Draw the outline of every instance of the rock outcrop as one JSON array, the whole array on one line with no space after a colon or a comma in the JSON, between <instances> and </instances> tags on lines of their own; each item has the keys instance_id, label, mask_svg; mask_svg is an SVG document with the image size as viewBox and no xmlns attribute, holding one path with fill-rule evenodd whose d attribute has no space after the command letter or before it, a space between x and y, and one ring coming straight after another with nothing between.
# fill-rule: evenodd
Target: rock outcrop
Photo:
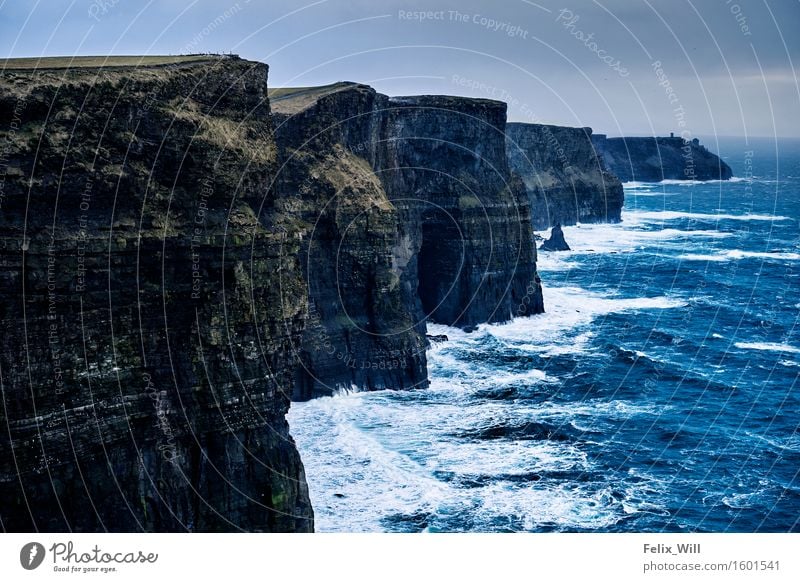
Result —
<instances>
[{"instance_id":1,"label":"rock outcrop","mask_svg":"<svg viewBox=\"0 0 800 582\"><path fill-rule=\"evenodd\" d=\"M543 230L557 224L572 225L578 223L619 222L624 199L622 184L616 176L608 171L592 146L592 128L575 128L523 123L508 123L507 128L507 152L511 169L522 177L530 200L534 229Z\"/></svg>"},{"instance_id":2,"label":"rock outcrop","mask_svg":"<svg viewBox=\"0 0 800 582\"><path fill-rule=\"evenodd\" d=\"M403 389L427 386L425 323L409 301L416 297L415 280L402 281L398 255L408 262L415 254L404 246L400 212L390 200L382 182L373 169L381 131L379 114L387 99L365 85L341 84L298 91L274 90L272 99L281 163L276 186L284 193L285 213L297 218L303 233L300 256L309 299L309 320L296 352L299 362L292 398L299 400L332 393L340 388L375 389Z\"/></svg>"},{"instance_id":3,"label":"rock outcrop","mask_svg":"<svg viewBox=\"0 0 800 582\"><path fill-rule=\"evenodd\" d=\"M5 69L0 77L0 135L2 172L0 216L0 379L4 404L0 412L0 527L7 531L312 531L313 520L303 468L285 419L294 378L294 348L300 342L308 312L298 255L300 239L294 221L281 214L274 183L278 166L266 91L267 66L231 58L197 57L141 67L135 63L43 69Z\"/></svg>"},{"instance_id":4,"label":"rock outcrop","mask_svg":"<svg viewBox=\"0 0 800 582\"><path fill-rule=\"evenodd\" d=\"M624 182L634 181L653 182L664 180L729 180L733 175L732 170L726 163L700 143L698 139L685 140L680 137L643 137L609 138L602 134L591 136L595 149L605 165Z\"/></svg>"},{"instance_id":5,"label":"rock outcrop","mask_svg":"<svg viewBox=\"0 0 800 582\"><path fill-rule=\"evenodd\" d=\"M283 165L278 182L309 228L303 247L311 308L318 318L308 330L299 354L303 363L294 396L302 399L352 385L361 388L403 388L427 385L425 321L430 321L467 328L542 311L541 286L536 270L528 201L520 180L510 172L505 156L505 104L496 101L438 96L388 98L363 85L342 83L326 87L275 90L271 93Z\"/></svg>"},{"instance_id":6,"label":"rock outcrop","mask_svg":"<svg viewBox=\"0 0 800 582\"><path fill-rule=\"evenodd\" d=\"M303 468L285 419L291 397L306 398L343 387L403 389L426 386L426 321L470 327L543 311L528 198L521 180L509 169L505 151L505 104L493 101L429 96L391 99L359 84L271 92L274 116L267 96L267 66L230 57L198 57L49 60L45 69L7 64L0 78L0 279L2 423L7 428L0 437L0 527L8 531L312 531L313 520Z\"/></svg>"},{"instance_id":7,"label":"rock outcrop","mask_svg":"<svg viewBox=\"0 0 800 582\"><path fill-rule=\"evenodd\" d=\"M560 225L555 225L551 231L550 238L545 241L540 247L541 250L546 251L567 251L571 250L565 239L563 231Z\"/></svg>"}]
</instances>

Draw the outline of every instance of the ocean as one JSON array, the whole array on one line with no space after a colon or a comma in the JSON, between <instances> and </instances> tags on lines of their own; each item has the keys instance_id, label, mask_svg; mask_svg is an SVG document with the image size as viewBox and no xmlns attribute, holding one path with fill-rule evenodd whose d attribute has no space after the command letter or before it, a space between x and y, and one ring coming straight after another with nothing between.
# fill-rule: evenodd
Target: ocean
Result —
<instances>
[{"instance_id":1,"label":"ocean","mask_svg":"<svg viewBox=\"0 0 800 582\"><path fill-rule=\"evenodd\" d=\"M430 390L349 392L292 405L288 418L306 469L318 532L723 532L800 531L800 185L800 141L706 140L731 165L737 178L729 182L626 183L622 224L564 227L572 252L538 254L547 313L498 325L483 325L471 333L431 324L429 334L447 334L448 342L434 344L429 353Z\"/></svg>"}]
</instances>

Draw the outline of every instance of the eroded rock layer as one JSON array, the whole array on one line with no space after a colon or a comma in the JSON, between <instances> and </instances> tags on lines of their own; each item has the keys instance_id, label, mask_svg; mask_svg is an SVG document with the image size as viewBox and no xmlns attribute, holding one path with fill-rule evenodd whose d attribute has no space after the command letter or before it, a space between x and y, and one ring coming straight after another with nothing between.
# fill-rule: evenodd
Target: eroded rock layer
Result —
<instances>
[{"instance_id":1,"label":"eroded rock layer","mask_svg":"<svg viewBox=\"0 0 800 582\"><path fill-rule=\"evenodd\" d=\"M433 96L389 98L363 85L343 83L326 87L275 90L271 93L282 165L278 181L292 207L289 213L303 218L307 229L301 254L309 290L310 311L315 315L299 350L302 363L294 396L303 399L344 387L399 388L427 386L425 325L427 320L467 328L542 311L541 286L536 270L528 201L521 182L508 168L504 146L505 104L487 100Z\"/></svg>"},{"instance_id":2,"label":"eroded rock layer","mask_svg":"<svg viewBox=\"0 0 800 582\"><path fill-rule=\"evenodd\" d=\"M507 151L511 169L522 177L530 200L534 228L538 230L557 225L573 225L577 223L619 222L624 199L622 184L616 176L607 170L601 157L597 156L592 145L592 128L577 128L521 123L508 123L507 128Z\"/></svg>"},{"instance_id":3,"label":"eroded rock layer","mask_svg":"<svg viewBox=\"0 0 800 582\"><path fill-rule=\"evenodd\" d=\"M0 364L3 402L0 437L0 523L6 531L312 531L313 521L302 465L285 420L294 378L293 347L300 341L308 311L299 261L297 229L275 210L277 160L266 93L267 66L229 57L155 66L4 71L0 80L0 140L3 146L2 203L0 207Z\"/></svg>"},{"instance_id":4,"label":"eroded rock layer","mask_svg":"<svg viewBox=\"0 0 800 582\"><path fill-rule=\"evenodd\" d=\"M729 180L733 175L731 168L715 154L699 143L699 139L685 140L680 137L643 137L609 138L601 134L593 135L592 140L598 155L602 157L604 164L624 182L634 181L655 182L666 180Z\"/></svg>"}]
</instances>

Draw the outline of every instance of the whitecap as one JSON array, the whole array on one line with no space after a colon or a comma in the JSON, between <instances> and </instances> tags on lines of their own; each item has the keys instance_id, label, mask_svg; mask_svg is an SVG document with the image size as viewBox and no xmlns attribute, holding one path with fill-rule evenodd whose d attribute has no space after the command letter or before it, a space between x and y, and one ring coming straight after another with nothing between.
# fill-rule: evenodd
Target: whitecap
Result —
<instances>
[{"instance_id":1,"label":"whitecap","mask_svg":"<svg viewBox=\"0 0 800 582\"><path fill-rule=\"evenodd\" d=\"M800 354L800 348L784 343L762 342L736 342L734 346L740 349L746 349L764 351L770 351L788 353L796 353Z\"/></svg>"},{"instance_id":2,"label":"whitecap","mask_svg":"<svg viewBox=\"0 0 800 582\"><path fill-rule=\"evenodd\" d=\"M650 221L659 222L669 220L676 220L683 219L713 221L726 220L753 221L779 221L792 220L791 218L779 215L757 214L751 214L699 213L679 211L649 211L631 210L626 212L626 216L630 216L642 221Z\"/></svg>"},{"instance_id":3,"label":"whitecap","mask_svg":"<svg viewBox=\"0 0 800 582\"><path fill-rule=\"evenodd\" d=\"M546 313L523 318L517 318L508 323L479 325L478 330L504 340L516 341L521 343L558 344L562 342L572 342L574 338L564 336L565 331L587 324L599 316L626 311L672 309L688 305L684 300L664 296L623 298L612 298L577 287L552 287L546 286L543 290Z\"/></svg>"},{"instance_id":4,"label":"whitecap","mask_svg":"<svg viewBox=\"0 0 800 582\"><path fill-rule=\"evenodd\" d=\"M726 255L736 259L743 258L760 258L767 259L790 260L800 260L800 253L786 252L756 252L736 250L731 250L726 252Z\"/></svg>"},{"instance_id":5,"label":"whitecap","mask_svg":"<svg viewBox=\"0 0 800 582\"><path fill-rule=\"evenodd\" d=\"M670 228L651 229L647 221L639 220L638 213L624 213L622 224L592 224L563 227L565 237L572 250L555 253L540 252L538 262L544 271L556 271L567 270L573 266L569 261L578 255L597 253L632 252L651 245L666 246L684 245L697 239L719 239L728 238L735 235L735 233L706 229L695 230Z\"/></svg>"},{"instance_id":6,"label":"whitecap","mask_svg":"<svg viewBox=\"0 0 800 582\"><path fill-rule=\"evenodd\" d=\"M678 193L662 191L660 192L650 191L641 191L633 190L635 191L628 192L627 195L639 198L640 197L657 197L674 196Z\"/></svg>"},{"instance_id":7,"label":"whitecap","mask_svg":"<svg viewBox=\"0 0 800 582\"><path fill-rule=\"evenodd\" d=\"M758 258L766 260L785 261L793 261L800 260L800 253L786 252L759 252L743 251L736 249L714 254L687 253L677 256L678 259L692 261L703 261L722 262L732 260L738 260L750 258Z\"/></svg>"},{"instance_id":8,"label":"whitecap","mask_svg":"<svg viewBox=\"0 0 800 582\"><path fill-rule=\"evenodd\" d=\"M630 181L628 182L623 182L622 185L625 190L633 189L646 188L652 189L658 185L658 183L645 182L637 181Z\"/></svg>"},{"instance_id":9,"label":"whitecap","mask_svg":"<svg viewBox=\"0 0 800 582\"><path fill-rule=\"evenodd\" d=\"M752 181L752 179L741 177L732 177L727 180L714 179L708 180L690 180L670 179L666 179L659 182L656 184L669 185L691 186L700 185L734 183Z\"/></svg>"}]
</instances>

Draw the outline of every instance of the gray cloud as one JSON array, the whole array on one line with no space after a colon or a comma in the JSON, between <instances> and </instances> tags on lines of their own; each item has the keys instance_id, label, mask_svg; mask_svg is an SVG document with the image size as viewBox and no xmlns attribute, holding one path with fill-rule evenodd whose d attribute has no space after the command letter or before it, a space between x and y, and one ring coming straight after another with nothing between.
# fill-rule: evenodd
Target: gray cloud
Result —
<instances>
[{"instance_id":1,"label":"gray cloud","mask_svg":"<svg viewBox=\"0 0 800 582\"><path fill-rule=\"evenodd\" d=\"M737 0L671 1L586 0L566 2L510 0L501 3L484 0L358 0L239 2L199 0L193 4L176 0L145 3L128 0L53 0L46 2L5 2L0 9L0 51L9 57L65 54L176 53L186 51L233 52L271 64L271 85L326 83L343 79L364 81L389 94L444 93L495 97L509 101L510 118L594 127L599 132L633 134L666 133L682 123L694 134L800 136L800 95L794 70L800 60L799 3ZM432 18L409 16L413 12L432 12Z\"/></svg>"}]
</instances>

